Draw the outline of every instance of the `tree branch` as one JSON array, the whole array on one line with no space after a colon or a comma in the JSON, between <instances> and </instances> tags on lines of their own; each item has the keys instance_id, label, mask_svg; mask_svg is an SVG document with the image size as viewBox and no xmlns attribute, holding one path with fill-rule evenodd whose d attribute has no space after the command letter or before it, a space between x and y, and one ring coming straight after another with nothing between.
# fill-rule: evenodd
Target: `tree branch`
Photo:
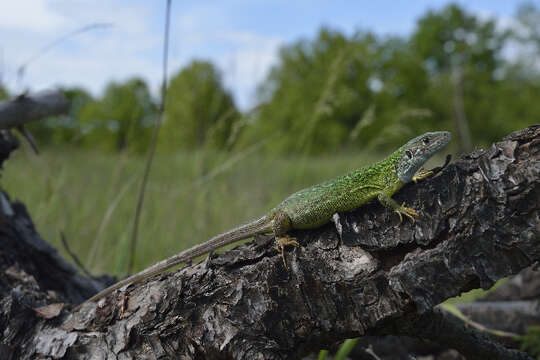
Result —
<instances>
[{"instance_id":1,"label":"tree branch","mask_svg":"<svg viewBox=\"0 0 540 360\"><path fill-rule=\"evenodd\" d=\"M8 354L23 357L39 356L83 358L91 353L99 357L141 357L267 359L296 358L354 336L390 334L425 336L418 328L430 316L440 317L432 308L446 299L478 286L488 288L498 279L515 273L540 259L540 125L510 135L487 150L478 150L445 168L438 176L403 188L394 198L421 212L421 217L416 223L404 222L374 201L353 212L340 215L335 221L342 238L331 224L315 230L294 232L302 246L288 253L289 271L285 270L271 238L263 237L197 264L132 285L72 314L66 311L53 323L44 319L34 322L27 338L7 338ZM465 355L474 358L483 353L496 354L494 344L484 340L474 347L466 345L459 349ZM0 314L0 332L8 325L13 332L25 327L11 320L9 309L3 308ZM9 294L1 294L13 304L21 300ZM523 354L512 350L512 358L528 358ZM451 338L440 333L440 340L452 343ZM504 349L493 359L508 355ZM38 281L41 289L46 292L47 285Z\"/></svg>"},{"instance_id":2,"label":"tree branch","mask_svg":"<svg viewBox=\"0 0 540 360\"><path fill-rule=\"evenodd\" d=\"M530 326L538 326L540 323L540 312L538 300L523 300L521 301L476 302L465 303L457 305L457 308L467 317L472 320L485 326L490 329L495 330L509 332L524 335Z\"/></svg>"},{"instance_id":3,"label":"tree branch","mask_svg":"<svg viewBox=\"0 0 540 360\"><path fill-rule=\"evenodd\" d=\"M21 95L12 99L6 100L0 102L0 129L9 129L23 125L29 122L38 120L48 116L58 115L67 112L69 108L69 102L62 92L55 90L50 90L37 93L33 95Z\"/></svg>"},{"instance_id":4,"label":"tree branch","mask_svg":"<svg viewBox=\"0 0 540 360\"><path fill-rule=\"evenodd\" d=\"M507 280L485 296L474 302L456 304L457 309L462 312L464 316L490 329L495 330L509 332L524 335L530 326L538 326L540 323L540 272L534 265L525 269L516 275Z\"/></svg>"}]
</instances>

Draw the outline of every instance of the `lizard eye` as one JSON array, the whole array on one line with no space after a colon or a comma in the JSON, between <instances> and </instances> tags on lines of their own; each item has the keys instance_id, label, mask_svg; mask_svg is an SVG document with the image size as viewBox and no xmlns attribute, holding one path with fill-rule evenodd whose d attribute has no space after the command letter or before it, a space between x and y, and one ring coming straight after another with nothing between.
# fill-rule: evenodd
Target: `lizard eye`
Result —
<instances>
[{"instance_id":1,"label":"lizard eye","mask_svg":"<svg viewBox=\"0 0 540 360\"><path fill-rule=\"evenodd\" d=\"M411 151L410 150L406 150L405 153L406 156L410 159L412 159L413 155Z\"/></svg>"},{"instance_id":2,"label":"lizard eye","mask_svg":"<svg viewBox=\"0 0 540 360\"><path fill-rule=\"evenodd\" d=\"M430 141L429 137L425 137L422 142L423 142L424 145L427 145L431 142Z\"/></svg>"}]
</instances>

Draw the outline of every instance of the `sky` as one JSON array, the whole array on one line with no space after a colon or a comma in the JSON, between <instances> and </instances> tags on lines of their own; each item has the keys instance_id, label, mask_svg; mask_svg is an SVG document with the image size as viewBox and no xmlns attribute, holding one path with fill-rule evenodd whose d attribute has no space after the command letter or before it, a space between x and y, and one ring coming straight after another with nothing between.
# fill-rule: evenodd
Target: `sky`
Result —
<instances>
[{"instance_id":1,"label":"sky","mask_svg":"<svg viewBox=\"0 0 540 360\"><path fill-rule=\"evenodd\" d=\"M58 86L83 86L96 96L100 95L108 82L125 80L136 75L146 80L156 95L161 81L161 73L165 0L25 0L13 1L1 0L0 5L0 80L13 94L27 90L36 91ZM321 1L317 0L269 0L185 1L172 0L169 63L169 72L172 76L193 59L210 60L220 68L226 88L231 90L239 107L245 110L256 103L256 86L263 82L270 68L277 62L279 48L302 38L313 38L322 25L350 34L359 29L372 31L380 35L407 35L411 33L417 20L429 9L440 9L449 2L440 0L348 0ZM519 2L508 0L469 0L456 2L467 10L485 18L494 18L502 24L510 22ZM36 58L41 49L66 34L72 34ZM72 33L91 24L108 24L82 33ZM18 76L18 69L25 64L23 76ZM540 6L540 0L534 0L535 5Z\"/></svg>"}]
</instances>

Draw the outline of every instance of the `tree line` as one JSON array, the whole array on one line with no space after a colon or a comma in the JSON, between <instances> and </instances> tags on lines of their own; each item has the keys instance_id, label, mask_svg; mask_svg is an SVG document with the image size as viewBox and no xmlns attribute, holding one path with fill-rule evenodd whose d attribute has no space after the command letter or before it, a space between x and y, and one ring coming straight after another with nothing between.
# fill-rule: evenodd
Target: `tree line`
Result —
<instances>
[{"instance_id":1,"label":"tree line","mask_svg":"<svg viewBox=\"0 0 540 360\"><path fill-rule=\"evenodd\" d=\"M540 70L536 61L540 53L540 11L530 2L517 7L512 27L503 28L494 21L468 12L458 5L450 4L441 9L428 11L420 18L410 36L380 36L368 31L358 31L350 35L328 28L321 28L315 38L298 40L281 48L278 61L257 89L257 104L248 111L239 111L230 91L225 87L220 71L211 61L195 60L173 76L169 84L165 115L159 146L168 150L209 147L224 150L246 147L273 136L271 150L286 153L323 153L348 148L380 148L393 147L418 133L436 129L452 130L462 150L468 150L472 144L489 143L515 129L540 121ZM72 101L69 114L48 119L32 126L32 132L40 144L65 144L115 151L143 151L148 148L158 107L145 81L139 77L122 82L111 82L100 97L94 97L83 88L64 88L65 94ZM9 95L5 89L0 89L0 98Z\"/></svg>"}]
</instances>

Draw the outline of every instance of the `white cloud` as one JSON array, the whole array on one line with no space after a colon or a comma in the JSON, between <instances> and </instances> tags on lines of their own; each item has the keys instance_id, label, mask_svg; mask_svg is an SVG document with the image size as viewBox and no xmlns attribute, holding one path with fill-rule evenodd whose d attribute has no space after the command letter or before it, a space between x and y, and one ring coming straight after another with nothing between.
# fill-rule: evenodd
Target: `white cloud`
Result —
<instances>
[{"instance_id":1,"label":"white cloud","mask_svg":"<svg viewBox=\"0 0 540 360\"><path fill-rule=\"evenodd\" d=\"M160 85L164 2L141 0L110 1L102 0L30 0L16 1L0 0L0 78L14 93L28 87L35 90L56 85L82 85L97 95L110 80L121 81L131 76L140 76L148 81L155 95ZM287 31L280 30L279 17L269 10L268 19L259 17L266 16L265 9L275 10L277 6L272 1L262 2L258 5L240 0L229 2L197 2L191 1L174 3L171 24L169 61L170 73L174 73L193 59L208 59L216 63L223 72L225 84L232 91L241 108L245 109L255 104L255 89L263 81L272 65L277 62L279 48L283 43L315 29L317 24L313 17L299 20L297 25L287 21ZM72 36L30 64L20 85L16 80L16 69L50 42L86 25L97 22L109 22L115 24L112 28L96 30ZM496 17L500 28L516 26L510 14L494 16L492 10L470 9L484 18ZM342 23L345 28L352 28L359 20L355 17L344 16ZM518 53L515 47L506 50L509 58ZM377 8L367 9L379 16ZM246 17L259 22L250 21L242 22ZM382 27L391 26L380 21ZM384 33L383 28L377 30Z\"/></svg>"},{"instance_id":2,"label":"white cloud","mask_svg":"<svg viewBox=\"0 0 540 360\"><path fill-rule=\"evenodd\" d=\"M38 23L35 27L47 30L35 34L33 26L27 26L27 20L17 12L27 13L21 8L12 8L16 19L21 19L22 23L13 22L1 25L5 28L0 36L0 46L2 50L5 66L3 79L14 92L22 91L24 88L39 89L53 86L57 84L66 85L82 85L97 95L107 82L114 79L120 80L137 75L150 79L152 84L156 81L159 71L159 63L153 53L160 54L161 36L152 33L147 19L148 11L134 6L125 6L121 9L115 8L108 2L67 1L63 0L46 4L39 2L46 11L43 15L42 23ZM115 26L105 29L98 29L72 36L64 40L48 52L40 54L26 69L21 85L17 80L17 68L38 53L47 44L89 24L97 22L113 22ZM50 25L45 28L44 23Z\"/></svg>"},{"instance_id":3,"label":"white cloud","mask_svg":"<svg viewBox=\"0 0 540 360\"><path fill-rule=\"evenodd\" d=\"M526 37L530 36L530 31L521 23L518 20L515 16L509 15L497 15L491 11L484 9L476 10L476 14L482 21L494 21L497 29L500 32L510 31L514 32L517 36ZM514 62L532 59L531 63L536 64L536 48L530 44L524 44L514 40L508 41L502 51L502 55L507 61Z\"/></svg>"},{"instance_id":4,"label":"white cloud","mask_svg":"<svg viewBox=\"0 0 540 360\"><path fill-rule=\"evenodd\" d=\"M234 90L238 104L243 110L253 105L256 101L255 93L257 85L261 83L267 75L269 70L278 61L278 50L282 43L280 39L276 38L260 36L254 33L248 32L231 32L220 34L219 38L230 41L234 44L231 50L226 53L216 61L224 71L225 75L224 79L226 85Z\"/></svg>"},{"instance_id":5,"label":"white cloud","mask_svg":"<svg viewBox=\"0 0 540 360\"><path fill-rule=\"evenodd\" d=\"M21 29L25 31L40 31L38 32L49 31L58 28L68 22L66 18L62 17L51 9L50 3L45 0L26 0L24 1L4 1L0 2L0 28L10 28Z\"/></svg>"},{"instance_id":6,"label":"white cloud","mask_svg":"<svg viewBox=\"0 0 540 360\"><path fill-rule=\"evenodd\" d=\"M162 8L153 7L147 3L95 1L85 0L33 0L24 2L2 1L0 5L0 67L0 78L14 93L26 89L37 90L58 85L69 86L83 86L89 90L97 96L110 80L121 81L132 76L139 76L148 81L154 93L157 94L161 78L162 30ZM254 104L255 88L265 77L269 68L277 60L277 50L282 42L279 38L259 34L255 32L235 29L234 20L222 15L220 4L196 4L189 9L172 15L170 40L170 73L174 73L194 58L208 59L216 63L223 72L225 85L232 90L239 105L244 109ZM17 68L38 53L44 46L61 37L91 23L113 23L111 28L94 30L69 37L49 51L30 63L21 82L17 81Z\"/></svg>"}]
</instances>

